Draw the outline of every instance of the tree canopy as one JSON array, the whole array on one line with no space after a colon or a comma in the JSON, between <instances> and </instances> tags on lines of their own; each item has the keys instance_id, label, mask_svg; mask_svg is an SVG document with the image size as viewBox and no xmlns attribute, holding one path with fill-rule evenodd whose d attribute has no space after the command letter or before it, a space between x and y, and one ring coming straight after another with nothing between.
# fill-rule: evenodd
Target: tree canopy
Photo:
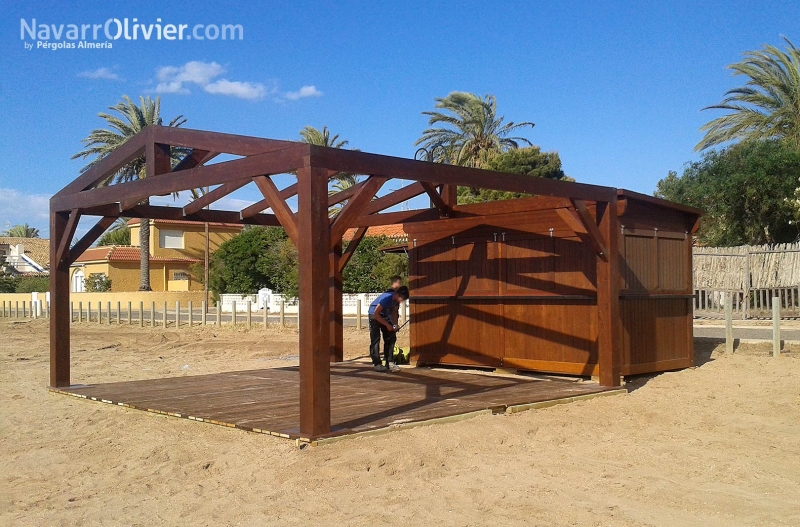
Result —
<instances>
[{"instance_id":1,"label":"tree canopy","mask_svg":"<svg viewBox=\"0 0 800 527\"><path fill-rule=\"evenodd\" d=\"M735 76L747 77L746 85L729 90L721 103L704 108L726 110L732 112L713 120L700 128L707 133L694 149L701 150L733 140L784 139L800 149L800 51L785 37L786 52L767 44L761 50L745 52L743 60L728 66Z\"/></svg>"},{"instance_id":2,"label":"tree canopy","mask_svg":"<svg viewBox=\"0 0 800 527\"><path fill-rule=\"evenodd\" d=\"M538 146L530 146L492 155L486 161L484 169L550 179L567 180L573 181L563 171L559 154L555 152L542 152ZM518 198L527 196L525 194L512 192L462 187L458 188L458 203L463 204Z\"/></svg>"},{"instance_id":3,"label":"tree canopy","mask_svg":"<svg viewBox=\"0 0 800 527\"><path fill-rule=\"evenodd\" d=\"M35 228L31 227L26 223L24 224L15 225L9 228L3 235L11 237L34 238L39 238L39 230Z\"/></svg>"},{"instance_id":4,"label":"tree canopy","mask_svg":"<svg viewBox=\"0 0 800 527\"><path fill-rule=\"evenodd\" d=\"M698 236L702 244L712 246L729 246L745 244L781 243L794 241L800 232L796 220L795 192L800 176L800 149L782 141L746 141L721 150L707 151L700 161L687 164L681 176L673 171L658 183L656 196L706 210Z\"/></svg>"}]
</instances>

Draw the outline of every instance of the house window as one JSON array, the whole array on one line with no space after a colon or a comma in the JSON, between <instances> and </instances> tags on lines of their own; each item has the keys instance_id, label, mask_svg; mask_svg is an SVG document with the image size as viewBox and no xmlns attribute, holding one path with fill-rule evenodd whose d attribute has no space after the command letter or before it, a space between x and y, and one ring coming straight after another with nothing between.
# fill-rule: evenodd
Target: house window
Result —
<instances>
[{"instance_id":1,"label":"house window","mask_svg":"<svg viewBox=\"0 0 800 527\"><path fill-rule=\"evenodd\" d=\"M173 271L173 280L189 280L190 276L188 272L189 271L181 270L175 270L177 271Z\"/></svg>"},{"instance_id":2,"label":"house window","mask_svg":"<svg viewBox=\"0 0 800 527\"><path fill-rule=\"evenodd\" d=\"M178 230L159 230L159 244L160 248L173 249L184 249L183 232Z\"/></svg>"}]
</instances>

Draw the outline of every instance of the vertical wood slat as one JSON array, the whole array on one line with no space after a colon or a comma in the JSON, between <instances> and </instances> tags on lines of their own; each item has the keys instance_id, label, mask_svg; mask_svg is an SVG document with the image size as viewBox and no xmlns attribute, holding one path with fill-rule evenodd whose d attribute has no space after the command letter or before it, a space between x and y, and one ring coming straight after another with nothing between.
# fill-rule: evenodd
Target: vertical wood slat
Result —
<instances>
[{"instance_id":1,"label":"vertical wood slat","mask_svg":"<svg viewBox=\"0 0 800 527\"><path fill-rule=\"evenodd\" d=\"M598 362L600 383L603 386L620 386L620 367L621 335L622 327L619 298L620 277L619 272L619 251L618 246L619 240L617 216L617 201L615 197L611 202L597 204L597 214L600 220L599 228L603 238L607 241L608 257L605 261L598 256L597 261Z\"/></svg>"},{"instance_id":2,"label":"vertical wood slat","mask_svg":"<svg viewBox=\"0 0 800 527\"><path fill-rule=\"evenodd\" d=\"M70 307L69 301L70 291L69 266L65 259L58 261L58 247L67 233L68 214L56 212L50 212L50 261L54 263L50 271L50 280L49 287L51 295L52 314L49 326L50 336L50 387L65 387L70 385L70 327L71 313L67 312ZM69 246L68 239L65 246Z\"/></svg>"}]
</instances>

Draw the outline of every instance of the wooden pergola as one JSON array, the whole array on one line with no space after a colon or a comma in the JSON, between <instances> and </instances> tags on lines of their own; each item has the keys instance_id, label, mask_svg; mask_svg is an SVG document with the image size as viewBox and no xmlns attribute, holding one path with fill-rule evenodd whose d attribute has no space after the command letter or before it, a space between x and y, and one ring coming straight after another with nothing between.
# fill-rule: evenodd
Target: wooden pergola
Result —
<instances>
[{"instance_id":1,"label":"wooden pergola","mask_svg":"<svg viewBox=\"0 0 800 527\"><path fill-rule=\"evenodd\" d=\"M314 439L331 431L330 362L343 359L342 271L369 226L437 220L471 216L480 222L480 215L460 210L456 203L457 185L537 195L536 200L526 200L526 210L555 209L574 232L591 245L597 257L598 359L600 383L604 386L619 386L620 380L618 351L620 338L619 273L618 250L617 202L619 192L615 188L529 177L278 140L169 127L149 126L59 191L50 202L51 269L50 384L53 388L70 386L70 265L119 217L232 223L282 227L298 249L300 267L299 322L300 414L299 434ZM264 198L240 211L212 210L206 206L253 182ZM147 198L201 187L212 187L207 194L181 208L139 204ZM146 178L118 184L105 184L120 168L143 155L146 160ZM367 175L362 183L329 196L329 178L341 172ZM394 212L383 211L424 193L430 200L432 208ZM78 223L83 215L101 218L83 237L72 243ZM392 178L414 182L376 198L379 191ZM278 189L272 175L296 174L296 183ZM188 148L188 154L175 166L171 167L170 148ZM347 229L358 228L355 237L343 252L342 237ZM211 159L227 153L238 158L208 165ZM520 209L516 199L500 205L513 212ZM334 217L329 217L329 207L345 203ZM297 211L292 210L286 200L297 196ZM587 207L587 202L594 206L594 214Z\"/></svg>"}]
</instances>

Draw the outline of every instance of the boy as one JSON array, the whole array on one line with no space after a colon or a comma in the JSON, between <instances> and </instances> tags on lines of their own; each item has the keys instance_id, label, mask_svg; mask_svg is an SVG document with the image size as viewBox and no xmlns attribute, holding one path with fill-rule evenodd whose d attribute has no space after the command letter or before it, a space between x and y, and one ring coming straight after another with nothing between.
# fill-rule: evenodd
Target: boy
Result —
<instances>
[{"instance_id":1,"label":"boy","mask_svg":"<svg viewBox=\"0 0 800 527\"><path fill-rule=\"evenodd\" d=\"M391 360L396 340L397 323L396 316L396 306L409 298L409 289L405 286L400 286L396 291L390 290L380 295L370 306L368 311L370 332L370 354L375 370L380 372L395 371L399 369ZM380 348L381 335L383 337L385 365L381 363Z\"/></svg>"}]
</instances>

